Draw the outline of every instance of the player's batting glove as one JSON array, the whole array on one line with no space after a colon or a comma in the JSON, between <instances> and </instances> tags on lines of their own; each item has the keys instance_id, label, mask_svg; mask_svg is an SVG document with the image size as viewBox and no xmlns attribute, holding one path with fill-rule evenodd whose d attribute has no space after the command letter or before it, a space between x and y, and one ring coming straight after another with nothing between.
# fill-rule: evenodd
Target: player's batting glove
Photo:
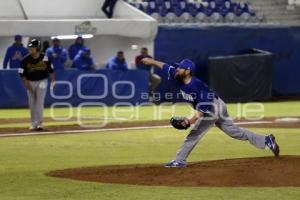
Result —
<instances>
[{"instance_id":1,"label":"player's batting glove","mask_svg":"<svg viewBox=\"0 0 300 200\"><path fill-rule=\"evenodd\" d=\"M190 127L190 123L188 119L185 117L177 117L175 116L170 119L170 124L175 128L181 130L185 130L189 128Z\"/></svg>"}]
</instances>

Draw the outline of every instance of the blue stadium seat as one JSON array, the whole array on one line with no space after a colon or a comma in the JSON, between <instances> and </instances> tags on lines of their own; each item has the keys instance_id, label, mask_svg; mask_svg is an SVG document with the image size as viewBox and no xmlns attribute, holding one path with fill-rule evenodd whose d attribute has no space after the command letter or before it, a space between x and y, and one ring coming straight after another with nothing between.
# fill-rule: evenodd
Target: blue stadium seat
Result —
<instances>
[{"instance_id":1,"label":"blue stadium seat","mask_svg":"<svg viewBox=\"0 0 300 200\"><path fill-rule=\"evenodd\" d=\"M183 1L181 1L179 5L179 6L181 9L181 11L182 9L184 13L186 11L187 3Z\"/></svg>"},{"instance_id":2,"label":"blue stadium seat","mask_svg":"<svg viewBox=\"0 0 300 200\"><path fill-rule=\"evenodd\" d=\"M191 14L190 15L193 17L197 17L196 16L199 12L197 8L193 5L188 5L187 8L187 12Z\"/></svg>"},{"instance_id":3,"label":"blue stadium seat","mask_svg":"<svg viewBox=\"0 0 300 200\"><path fill-rule=\"evenodd\" d=\"M248 22L250 21L250 17L251 17L249 13L247 12L243 12L240 16L240 20L239 21L243 23Z\"/></svg>"},{"instance_id":4,"label":"blue stadium seat","mask_svg":"<svg viewBox=\"0 0 300 200\"><path fill-rule=\"evenodd\" d=\"M224 5L225 0L215 0L216 6L218 8Z\"/></svg>"},{"instance_id":5,"label":"blue stadium seat","mask_svg":"<svg viewBox=\"0 0 300 200\"><path fill-rule=\"evenodd\" d=\"M173 7L173 10L176 16L179 17L181 16L183 12L180 8L181 7Z\"/></svg>"},{"instance_id":6,"label":"blue stadium seat","mask_svg":"<svg viewBox=\"0 0 300 200\"><path fill-rule=\"evenodd\" d=\"M200 23L207 22L207 18L206 14L202 12L198 12L195 18L195 22L198 23Z\"/></svg>"},{"instance_id":7,"label":"blue stadium seat","mask_svg":"<svg viewBox=\"0 0 300 200\"><path fill-rule=\"evenodd\" d=\"M171 7L172 6L170 1L166 1L165 0L164 5L167 9L170 9Z\"/></svg>"},{"instance_id":8,"label":"blue stadium seat","mask_svg":"<svg viewBox=\"0 0 300 200\"><path fill-rule=\"evenodd\" d=\"M204 12L205 8L206 7L202 4L197 4L195 5L199 13L200 12Z\"/></svg>"},{"instance_id":9,"label":"blue stadium seat","mask_svg":"<svg viewBox=\"0 0 300 200\"><path fill-rule=\"evenodd\" d=\"M225 1L223 5L218 8L218 12L224 17L226 17L229 13L233 13L234 12L234 8L232 4L228 1Z\"/></svg>"},{"instance_id":10,"label":"blue stadium seat","mask_svg":"<svg viewBox=\"0 0 300 200\"><path fill-rule=\"evenodd\" d=\"M244 12L248 12L249 8L248 10L248 5L247 4L243 4L240 3L236 4L236 5L234 9L234 12L236 16L241 16Z\"/></svg>"},{"instance_id":11,"label":"blue stadium seat","mask_svg":"<svg viewBox=\"0 0 300 200\"><path fill-rule=\"evenodd\" d=\"M165 17L168 12L168 9L166 7L162 6L161 5L158 9L158 13L159 13L161 17Z\"/></svg>"},{"instance_id":12,"label":"blue stadium seat","mask_svg":"<svg viewBox=\"0 0 300 200\"><path fill-rule=\"evenodd\" d=\"M176 16L174 12L168 12L165 17L164 21L166 22L164 23L175 23L176 21Z\"/></svg>"},{"instance_id":13,"label":"blue stadium seat","mask_svg":"<svg viewBox=\"0 0 300 200\"><path fill-rule=\"evenodd\" d=\"M154 12L151 14L151 18L152 17L158 21L160 24L162 22L162 18L160 14L158 12Z\"/></svg>"},{"instance_id":14,"label":"blue stadium seat","mask_svg":"<svg viewBox=\"0 0 300 200\"><path fill-rule=\"evenodd\" d=\"M219 12L216 12L212 13L212 14L209 18L209 22L211 22L218 23L223 22L223 18Z\"/></svg>"},{"instance_id":15,"label":"blue stadium seat","mask_svg":"<svg viewBox=\"0 0 300 200\"><path fill-rule=\"evenodd\" d=\"M179 23L190 23L194 22L194 18L192 17L190 13L186 12L183 12L179 17L178 19Z\"/></svg>"},{"instance_id":16,"label":"blue stadium seat","mask_svg":"<svg viewBox=\"0 0 300 200\"><path fill-rule=\"evenodd\" d=\"M164 2L163 0L155 0L156 6L161 6L165 3Z\"/></svg>"},{"instance_id":17,"label":"blue stadium seat","mask_svg":"<svg viewBox=\"0 0 300 200\"><path fill-rule=\"evenodd\" d=\"M152 16L157 19L161 23L184 23L197 22L195 23L204 22L248 22L259 21L259 16L257 16L255 12L251 11L247 3L236 3L231 0L204 0L200 3L186 0L144 0L140 1L127 1L134 5L136 7L140 10Z\"/></svg>"},{"instance_id":18,"label":"blue stadium seat","mask_svg":"<svg viewBox=\"0 0 300 200\"><path fill-rule=\"evenodd\" d=\"M212 4L210 3L206 6L204 6L203 11L204 14L209 17L215 12L217 11L215 5L216 4Z\"/></svg>"},{"instance_id":19,"label":"blue stadium seat","mask_svg":"<svg viewBox=\"0 0 300 200\"><path fill-rule=\"evenodd\" d=\"M236 15L235 17L234 13L230 12L225 16L225 20L223 21L227 22L232 23L236 21Z\"/></svg>"},{"instance_id":20,"label":"blue stadium seat","mask_svg":"<svg viewBox=\"0 0 300 200\"><path fill-rule=\"evenodd\" d=\"M158 8L157 10L156 5L154 2L149 2L148 6L145 8L145 12L149 15L150 15L155 12L158 12Z\"/></svg>"}]
</instances>

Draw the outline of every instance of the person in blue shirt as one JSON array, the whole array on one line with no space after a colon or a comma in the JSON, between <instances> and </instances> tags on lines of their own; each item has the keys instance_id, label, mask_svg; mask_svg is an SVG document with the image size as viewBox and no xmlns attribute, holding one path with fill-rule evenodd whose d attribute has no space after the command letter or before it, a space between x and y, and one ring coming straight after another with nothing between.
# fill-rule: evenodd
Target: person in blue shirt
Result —
<instances>
[{"instance_id":1,"label":"person in blue shirt","mask_svg":"<svg viewBox=\"0 0 300 200\"><path fill-rule=\"evenodd\" d=\"M28 52L27 48L24 47L22 43L22 36L20 35L16 35L14 39L15 39L15 43L7 49L4 59L3 64L3 68L6 69L9 63L10 70L11 69L15 68L16 69L20 67L23 59L28 53Z\"/></svg>"},{"instance_id":2,"label":"person in blue shirt","mask_svg":"<svg viewBox=\"0 0 300 200\"><path fill-rule=\"evenodd\" d=\"M84 44L84 39L80 36L79 35L75 41L75 43L70 46L68 50L70 60L73 60L78 53L80 51L84 49L85 48L86 48Z\"/></svg>"},{"instance_id":3,"label":"person in blue shirt","mask_svg":"<svg viewBox=\"0 0 300 200\"><path fill-rule=\"evenodd\" d=\"M210 128L215 125L232 138L240 140L247 141L258 148L263 149L268 146L275 156L279 156L279 147L275 140L275 137L271 134L267 136L257 134L251 131L239 127L235 125L233 120L230 117L227 111L226 105L222 99L203 82L199 79L193 76L195 70L195 66L193 62L187 59L182 60L177 67L149 58L145 58L141 61L145 64L155 66L163 70L163 71L167 76L170 83L177 86L179 88L183 98L195 108L195 114L191 117L186 117L182 125L188 128L190 124L194 124L191 130L180 149L178 151L175 159L165 165L165 167L187 167L186 159L199 141Z\"/></svg>"},{"instance_id":4,"label":"person in blue shirt","mask_svg":"<svg viewBox=\"0 0 300 200\"><path fill-rule=\"evenodd\" d=\"M119 51L118 53L117 51L117 55L112 57L108 62L106 66L107 69L116 70L127 71L128 69L128 65L124 56L124 52L123 51Z\"/></svg>"},{"instance_id":5,"label":"person in blue shirt","mask_svg":"<svg viewBox=\"0 0 300 200\"><path fill-rule=\"evenodd\" d=\"M67 53L66 49L61 46L60 41L58 38L54 38L52 41L53 45L54 46L50 47L46 50L46 54L51 62L55 70L57 70L64 69L64 65L67 59Z\"/></svg>"},{"instance_id":6,"label":"person in blue shirt","mask_svg":"<svg viewBox=\"0 0 300 200\"><path fill-rule=\"evenodd\" d=\"M91 55L91 50L87 48L85 48L79 52L75 57L73 61L72 68L76 68L80 70L94 70L95 68L93 59Z\"/></svg>"}]
</instances>

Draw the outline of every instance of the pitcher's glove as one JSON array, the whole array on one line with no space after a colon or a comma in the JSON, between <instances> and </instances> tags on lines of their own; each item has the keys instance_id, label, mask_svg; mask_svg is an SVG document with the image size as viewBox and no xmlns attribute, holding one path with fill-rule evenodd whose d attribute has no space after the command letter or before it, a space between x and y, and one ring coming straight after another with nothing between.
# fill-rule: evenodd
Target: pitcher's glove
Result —
<instances>
[{"instance_id":1,"label":"pitcher's glove","mask_svg":"<svg viewBox=\"0 0 300 200\"><path fill-rule=\"evenodd\" d=\"M177 117L175 116L170 119L170 124L175 128L181 130L185 130L189 128L190 127L190 123L188 119L189 118L183 117Z\"/></svg>"}]
</instances>

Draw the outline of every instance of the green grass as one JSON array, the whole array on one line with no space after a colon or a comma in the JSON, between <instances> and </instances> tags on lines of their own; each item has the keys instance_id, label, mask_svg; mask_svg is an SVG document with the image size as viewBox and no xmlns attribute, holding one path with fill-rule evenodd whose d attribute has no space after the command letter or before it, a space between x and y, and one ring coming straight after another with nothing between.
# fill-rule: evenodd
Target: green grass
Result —
<instances>
[{"instance_id":1,"label":"green grass","mask_svg":"<svg viewBox=\"0 0 300 200\"><path fill-rule=\"evenodd\" d=\"M81 109L75 108L70 109L62 108L58 108L52 109L46 108L44 115L46 117L66 117L70 116L74 118L66 121L52 122L46 122L45 126L58 125L68 125L77 123L76 118L82 119L85 117L93 117L98 118L109 117L108 122L140 121L161 120L169 119L173 115L185 116L193 114L193 110L188 104L178 104L172 105L168 103L158 106L152 106L124 107L117 107L117 110L112 107L85 107ZM271 102L262 104L263 112L252 111L252 113L247 112L246 108L251 109L255 109L260 108L253 104L228 104L228 109L231 116L234 117L239 118L247 116L256 117L262 116L269 117L278 117L283 116L300 117L300 101L288 101L286 102ZM28 109L0 109L0 119L4 119L29 118L29 113ZM26 121L21 123L7 124L0 124L0 128L19 127L27 127L28 123Z\"/></svg>"},{"instance_id":2,"label":"green grass","mask_svg":"<svg viewBox=\"0 0 300 200\"><path fill-rule=\"evenodd\" d=\"M174 200L191 199L219 200L236 199L254 199L263 200L271 198L274 200L299 199L300 193L300 187L258 188L253 187L233 188L211 188L207 187L195 188L154 187L95 183L68 180L49 177L43 175L50 170L81 167L87 166L157 163L163 164L173 158L185 137L184 133L177 132L172 129L156 129L154 130L113 132L88 134L35 136L4 138L0 138L0 200L91 200L95 199L104 200L151 200L170 199ZM271 152L256 149L247 143L231 139L214 127L201 141L190 156L189 161L198 161L261 156L270 156ZM253 129L262 133L274 132L281 146L282 155L300 155L300 129ZM191 112L187 105L176 106L175 113L170 112L170 106L163 106L165 111L161 116L157 116L157 106L136 108L130 121L137 120L148 120L167 119L172 115L187 115ZM284 116L300 116L300 101L284 102L264 103L265 115L277 117ZM0 118L29 118L28 109L0 109ZM83 108L83 116L103 116L104 108ZM239 116L238 110L245 104L229 104L228 109L232 116ZM117 117L130 117L132 112L125 107L117 110ZM54 110L55 116L67 116L69 110L58 108ZM108 116L113 117L112 107L107 108ZM50 116L50 109L45 109L45 116ZM74 108L72 112L75 117L78 109ZM74 123L74 121L69 121L61 123ZM24 122L20 126L26 126Z\"/></svg>"},{"instance_id":3,"label":"green grass","mask_svg":"<svg viewBox=\"0 0 300 200\"><path fill-rule=\"evenodd\" d=\"M28 137L0 138L0 200L60 200L64 199L81 200L97 199L102 200L126 200L171 199L175 200L190 199L203 199L207 200L216 199L269 199L271 194L272 200L293 199L299 199L300 193L300 187L260 188L192 188L156 187L121 185L103 184L68 180L44 176L45 172L52 170L88 166L145 163L164 163L173 158L185 135L172 129L112 132L93 134L65 135L34 136ZM203 139L193 152L189 161L197 161L260 156L271 156L270 152L266 150L259 150L246 143L229 138L214 127ZM272 129L281 145L282 154L289 155L300 155L300 134L298 129ZM269 131L265 129L253 129L259 132L265 133Z\"/></svg>"},{"instance_id":4,"label":"green grass","mask_svg":"<svg viewBox=\"0 0 300 200\"><path fill-rule=\"evenodd\" d=\"M168 119L172 112L172 108L175 114L182 115L187 115L193 112L193 111L189 105L183 103L179 104L173 104L167 103L160 106L142 106L134 107L131 109L127 107L117 107L116 111L117 112L113 113L113 107L83 107L82 109L74 108L70 109L66 108L54 108L51 113L51 109L47 108L45 110L44 116L47 117L55 116L58 117L65 117L69 115L76 117L79 115L80 111L82 116L91 116L102 117L106 114L110 117L123 117L131 119L147 120L160 119ZM259 116L262 114L267 117L270 116L278 117L279 116L300 116L300 101L287 101L283 102L272 102L262 103L264 109L264 113L257 112L253 112L251 116ZM27 108L21 109L0 109L0 119L21 118L29 118L29 112ZM236 104L231 103L227 104L230 114L234 117L243 117L246 106L249 105L249 109L253 108L254 109L258 108L252 103L247 104L241 103ZM158 114L158 110L162 112Z\"/></svg>"}]
</instances>

